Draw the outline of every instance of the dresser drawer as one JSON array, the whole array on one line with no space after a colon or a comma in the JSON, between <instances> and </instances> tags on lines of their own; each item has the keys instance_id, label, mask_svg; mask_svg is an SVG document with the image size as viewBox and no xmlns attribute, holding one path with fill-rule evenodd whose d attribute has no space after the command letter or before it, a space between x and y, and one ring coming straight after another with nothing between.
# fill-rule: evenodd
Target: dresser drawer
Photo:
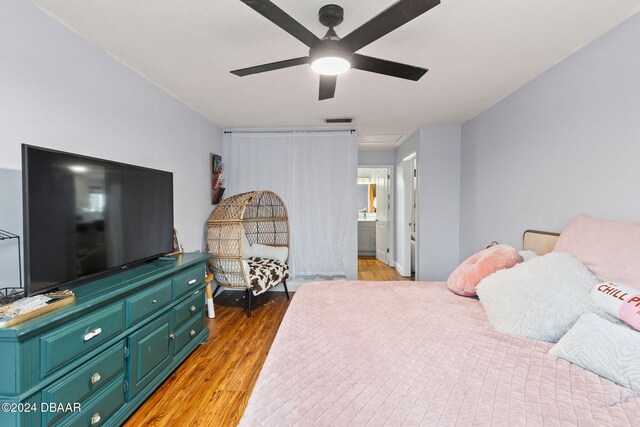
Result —
<instances>
[{"instance_id":1,"label":"dresser drawer","mask_svg":"<svg viewBox=\"0 0 640 427\"><path fill-rule=\"evenodd\" d=\"M121 341L97 357L52 385L44 389L42 393L42 403L49 403L64 404L71 403L82 402L99 390L113 378L124 370L124 341ZM43 412L43 426L49 425L66 414L63 412Z\"/></svg>"},{"instance_id":2,"label":"dresser drawer","mask_svg":"<svg viewBox=\"0 0 640 427\"><path fill-rule=\"evenodd\" d=\"M204 296L202 290L196 290L194 294L185 301L181 303L174 308L175 316L175 327L179 328L194 315L201 315L200 313L202 312L204 304Z\"/></svg>"},{"instance_id":3,"label":"dresser drawer","mask_svg":"<svg viewBox=\"0 0 640 427\"><path fill-rule=\"evenodd\" d=\"M41 378L45 377L54 371L119 334L124 330L124 312L122 302L96 311L60 327L39 337L40 351L40 366Z\"/></svg>"},{"instance_id":4,"label":"dresser drawer","mask_svg":"<svg viewBox=\"0 0 640 427\"><path fill-rule=\"evenodd\" d=\"M172 288L170 280L166 280L134 295L125 301L126 311L127 327L141 320L158 311L172 302Z\"/></svg>"},{"instance_id":5,"label":"dresser drawer","mask_svg":"<svg viewBox=\"0 0 640 427\"><path fill-rule=\"evenodd\" d=\"M204 272L204 266L201 265L190 269L185 272L175 276L173 279L173 292L174 300L188 292L195 289L203 283L205 275Z\"/></svg>"},{"instance_id":6,"label":"dresser drawer","mask_svg":"<svg viewBox=\"0 0 640 427\"><path fill-rule=\"evenodd\" d=\"M195 317L187 323L175 333L175 343L174 354L177 354L203 330L204 326L204 317L201 315Z\"/></svg>"},{"instance_id":7,"label":"dresser drawer","mask_svg":"<svg viewBox=\"0 0 640 427\"><path fill-rule=\"evenodd\" d=\"M124 383L124 377L121 375L103 388L101 392L82 404L80 412L64 419L60 426L87 427L103 425L125 402Z\"/></svg>"}]
</instances>

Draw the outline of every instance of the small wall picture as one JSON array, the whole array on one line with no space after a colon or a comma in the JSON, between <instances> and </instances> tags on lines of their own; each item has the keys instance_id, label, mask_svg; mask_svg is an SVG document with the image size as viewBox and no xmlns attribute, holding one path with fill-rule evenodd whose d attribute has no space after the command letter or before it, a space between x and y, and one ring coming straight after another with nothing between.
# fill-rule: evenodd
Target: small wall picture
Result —
<instances>
[{"instance_id":1,"label":"small wall picture","mask_svg":"<svg viewBox=\"0 0 640 427\"><path fill-rule=\"evenodd\" d=\"M225 190L224 185L223 173L224 167L221 156L215 154L211 154L211 203L215 205L219 204L222 199Z\"/></svg>"},{"instance_id":2,"label":"small wall picture","mask_svg":"<svg viewBox=\"0 0 640 427\"><path fill-rule=\"evenodd\" d=\"M172 252L167 255L175 255L182 254L183 252L183 248L180 242L178 234L176 229L174 227L173 232L173 239Z\"/></svg>"}]
</instances>

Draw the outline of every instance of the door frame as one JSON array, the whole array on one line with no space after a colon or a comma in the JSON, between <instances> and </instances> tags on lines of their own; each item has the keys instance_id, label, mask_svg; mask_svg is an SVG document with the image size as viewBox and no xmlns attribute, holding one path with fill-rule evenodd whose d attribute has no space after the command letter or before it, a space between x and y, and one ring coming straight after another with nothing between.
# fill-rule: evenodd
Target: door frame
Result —
<instances>
[{"instance_id":1,"label":"door frame","mask_svg":"<svg viewBox=\"0 0 640 427\"><path fill-rule=\"evenodd\" d=\"M391 164L374 165L364 164L358 164L358 169L362 168L379 169L388 169L390 178L389 179L390 206L388 214L389 218L389 251L388 266L395 268L396 261L395 252L395 223L394 225L395 217L395 189L396 185L395 183L396 179L395 174L395 165Z\"/></svg>"},{"instance_id":2,"label":"door frame","mask_svg":"<svg viewBox=\"0 0 640 427\"><path fill-rule=\"evenodd\" d=\"M416 181L416 197L415 202L416 206L415 231L417 237L419 236L420 223L419 219L420 205L419 197L420 169L417 150L398 163L398 172L401 176L397 181L402 183L402 197L397 201L403 210L397 232L397 239L396 243L401 250L401 259L397 259L396 268L401 275L405 277L411 277L411 228L409 225L412 210L410 193L414 176L412 164L415 159ZM419 267L419 255L420 239L417 238L415 246L415 276L417 281Z\"/></svg>"}]
</instances>

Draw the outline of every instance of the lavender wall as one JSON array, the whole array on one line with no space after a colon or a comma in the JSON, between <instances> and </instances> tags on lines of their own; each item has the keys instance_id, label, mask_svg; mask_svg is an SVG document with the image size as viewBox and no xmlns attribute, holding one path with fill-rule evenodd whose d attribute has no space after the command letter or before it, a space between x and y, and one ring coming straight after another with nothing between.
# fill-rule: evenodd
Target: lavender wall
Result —
<instances>
[{"instance_id":1,"label":"lavender wall","mask_svg":"<svg viewBox=\"0 0 640 427\"><path fill-rule=\"evenodd\" d=\"M483 113L462 125L461 176L461 218L460 239L462 260L494 239L520 248L522 232L529 228L560 232L572 218L581 213L603 218L640 222L640 99L640 56L637 51L640 40L640 15L636 15L569 57Z\"/></svg>"},{"instance_id":2,"label":"lavender wall","mask_svg":"<svg viewBox=\"0 0 640 427\"><path fill-rule=\"evenodd\" d=\"M418 152L418 217L417 224L418 244L417 261L419 266L417 280L436 281L446 280L451 272L457 266L460 255L459 247L460 177L461 130L459 125L447 126L421 126L420 131L420 148Z\"/></svg>"},{"instance_id":3,"label":"lavender wall","mask_svg":"<svg viewBox=\"0 0 640 427\"><path fill-rule=\"evenodd\" d=\"M186 248L190 250L201 249L204 223L211 208L209 192L209 152L222 153L222 129L163 91L82 38L49 17L27 0L4 0L0 4L0 227L21 233L20 143L27 143L170 171L174 172L175 222ZM11 286L15 281L13 248L0 242L0 286Z\"/></svg>"},{"instance_id":4,"label":"lavender wall","mask_svg":"<svg viewBox=\"0 0 640 427\"><path fill-rule=\"evenodd\" d=\"M395 153L395 149L358 149L358 165L372 166L379 165L394 165L396 156Z\"/></svg>"},{"instance_id":5,"label":"lavender wall","mask_svg":"<svg viewBox=\"0 0 640 427\"><path fill-rule=\"evenodd\" d=\"M410 184L404 183L407 176L403 174L403 159L413 153L417 153L417 242L416 254L417 268L416 280L431 281L446 280L452 270L457 266L459 257L459 244L460 145L461 131L459 125L439 126L421 126L396 149L396 237L396 260L401 261L405 254L404 248L406 244L402 232L404 225L405 211L411 207L401 203ZM408 266L402 265L406 273Z\"/></svg>"}]
</instances>

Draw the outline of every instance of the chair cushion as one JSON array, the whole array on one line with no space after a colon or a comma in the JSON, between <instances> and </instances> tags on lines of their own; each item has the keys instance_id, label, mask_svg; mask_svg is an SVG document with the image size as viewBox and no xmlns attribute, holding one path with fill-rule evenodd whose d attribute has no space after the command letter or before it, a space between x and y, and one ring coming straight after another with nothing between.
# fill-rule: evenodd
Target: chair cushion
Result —
<instances>
[{"instance_id":1,"label":"chair cushion","mask_svg":"<svg viewBox=\"0 0 640 427\"><path fill-rule=\"evenodd\" d=\"M286 262L288 257L289 249L287 246L273 246L256 243L257 244L252 245L252 253L251 257L275 260Z\"/></svg>"},{"instance_id":2,"label":"chair cushion","mask_svg":"<svg viewBox=\"0 0 640 427\"><path fill-rule=\"evenodd\" d=\"M261 258L252 258L248 260L249 272L249 281L254 295L258 295L279 284L283 281L289 278L288 266L286 262L271 259Z\"/></svg>"}]
</instances>

